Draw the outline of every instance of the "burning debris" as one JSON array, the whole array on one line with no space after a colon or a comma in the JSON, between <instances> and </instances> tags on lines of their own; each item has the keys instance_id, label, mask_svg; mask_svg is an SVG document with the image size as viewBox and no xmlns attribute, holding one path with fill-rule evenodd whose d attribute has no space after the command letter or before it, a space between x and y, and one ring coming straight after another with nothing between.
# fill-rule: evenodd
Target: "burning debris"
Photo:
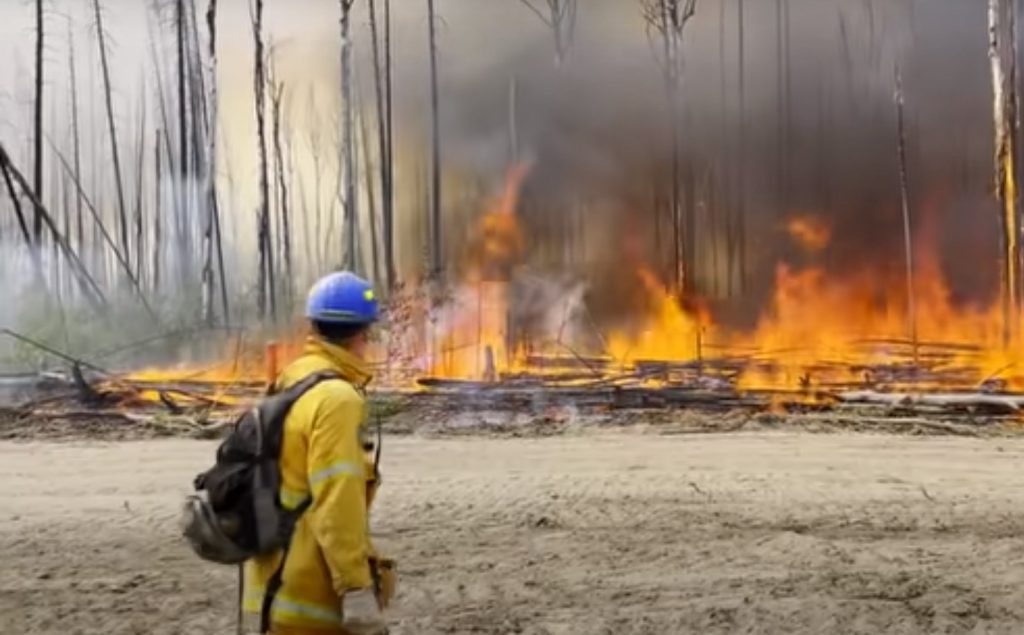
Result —
<instances>
[{"instance_id":1,"label":"burning debris","mask_svg":"<svg viewBox=\"0 0 1024 635\"><path fill-rule=\"evenodd\" d=\"M540 411L553 405L592 410L661 409L846 412L867 409L901 416L1016 417L1024 403L1024 396L1011 392L1024 386L1020 354L1004 343L998 307L963 307L954 302L935 259L919 256L911 334L908 338L908 308L901 279L868 271L836 279L822 267L778 265L774 298L752 329L738 329L719 321L710 304L695 296L674 294L642 263L634 272L634 297L643 298L642 319L620 328L608 328L588 309L586 284L568 278L559 280L529 272L525 260L526 233L516 213L527 167L512 170L502 192L469 235L461 282L442 298L422 287L400 290L391 296L381 336L374 346L378 397L436 406L448 411L480 409ZM236 349L232 360L200 369L156 369L117 374L61 353L14 332L7 333L71 364L69 372L57 381L66 389L31 401L24 411L43 416L108 415L198 435L217 434L244 407L262 395L279 370L300 347L273 344L259 350ZM813 215L796 215L786 223L787 232L812 260L832 239L831 227Z\"/></svg>"}]
</instances>

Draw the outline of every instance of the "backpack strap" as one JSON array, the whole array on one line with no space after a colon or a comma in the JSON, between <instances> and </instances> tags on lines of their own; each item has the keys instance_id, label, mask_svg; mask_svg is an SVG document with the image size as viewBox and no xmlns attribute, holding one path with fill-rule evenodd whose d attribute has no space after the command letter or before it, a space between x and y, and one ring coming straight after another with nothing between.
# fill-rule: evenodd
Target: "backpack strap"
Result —
<instances>
[{"instance_id":1,"label":"backpack strap","mask_svg":"<svg viewBox=\"0 0 1024 635\"><path fill-rule=\"evenodd\" d=\"M281 561L267 582L260 613L260 633L264 634L269 632L271 624L271 614L273 602L283 583L283 572L290 548L291 540L290 538L283 548ZM311 496L301 503L294 511L294 522L313 504Z\"/></svg>"},{"instance_id":2,"label":"backpack strap","mask_svg":"<svg viewBox=\"0 0 1024 635\"><path fill-rule=\"evenodd\" d=\"M260 613L260 633L268 633L271 625L271 614L273 602L283 583L283 573L291 543L291 536L283 547L281 561L267 582ZM308 391L323 381L334 379L342 379L338 374L332 371L320 371L310 375L291 387L279 392L292 392L293 399L290 400L289 407ZM294 525L305 511L311 506L313 499L309 497L290 513L292 526L288 529L291 533L294 529ZM283 433L283 416L280 425Z\"/></svg>"}]
</instances>

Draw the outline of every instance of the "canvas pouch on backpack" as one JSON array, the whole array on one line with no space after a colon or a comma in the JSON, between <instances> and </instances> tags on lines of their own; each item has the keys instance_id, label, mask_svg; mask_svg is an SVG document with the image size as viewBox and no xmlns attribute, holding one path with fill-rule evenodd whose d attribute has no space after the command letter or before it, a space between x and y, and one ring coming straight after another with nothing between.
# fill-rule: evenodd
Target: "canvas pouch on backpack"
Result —
<instances>
[{"instance_id":1,"label":"canvas pouch on backpack","mask_svg":"<svg viewBox=\"0 0 1024 635\"><path fill-rule=\"evenodd\" d=\"M198 556L206 560L222 564L239 564L254 557L286 549L296 522L312 501L308 500L293 510L284 509L279 503L278 494L281 479L278 464L285 419L295 402L309 390L322 381L339 378L335 373L325 372L311 375L293 386L269 396L238 419L231 433L218 448L215 466L197 476L194 482L195 494L186 499L180 521L182 533Z\"/></svg>"}]
</instances>

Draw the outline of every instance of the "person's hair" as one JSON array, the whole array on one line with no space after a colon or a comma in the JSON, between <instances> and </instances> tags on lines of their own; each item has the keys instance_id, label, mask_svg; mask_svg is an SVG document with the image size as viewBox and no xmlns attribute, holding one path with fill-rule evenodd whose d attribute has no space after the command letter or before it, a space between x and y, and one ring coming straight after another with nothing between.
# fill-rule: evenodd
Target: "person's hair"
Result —
<instances>
[{"instance_id":1,"label":"person's hair","mask_svg":"<svg viewBox=\"0 0 1024 635\"><path fill-rule=\"evenodd\" d=\"M367 330L370 324L343 324L313 320L312 327L315 333L331 343L344 345Z\"/></svg>"}]
</instances>

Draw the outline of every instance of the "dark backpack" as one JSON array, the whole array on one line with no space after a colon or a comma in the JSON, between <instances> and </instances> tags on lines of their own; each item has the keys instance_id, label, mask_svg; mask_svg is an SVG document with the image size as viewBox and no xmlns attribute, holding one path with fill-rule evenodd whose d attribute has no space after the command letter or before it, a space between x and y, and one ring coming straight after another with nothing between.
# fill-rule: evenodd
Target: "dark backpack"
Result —
<instances>
[{"instance_id":1,"label":"dark backpack","mask_svg":"<svg viewBox=\"0 0 1024 635\"><path fill-rule=\"evenodd\" d=\"M312 502L309 498L294 510L282 508L278 496L281 480L278 464L285 420L293 405L309 390L324 380L339 379L334 372L325 371L311 375L293 386L269 396L238 419L233 430L217 449L215 466L195 477L194 484L196 494L188 497L182 514L181 529L194 551L203 559L222 564L239 564L251 558L287 548L297 520Z\"/></svg>"}]
</instances>

